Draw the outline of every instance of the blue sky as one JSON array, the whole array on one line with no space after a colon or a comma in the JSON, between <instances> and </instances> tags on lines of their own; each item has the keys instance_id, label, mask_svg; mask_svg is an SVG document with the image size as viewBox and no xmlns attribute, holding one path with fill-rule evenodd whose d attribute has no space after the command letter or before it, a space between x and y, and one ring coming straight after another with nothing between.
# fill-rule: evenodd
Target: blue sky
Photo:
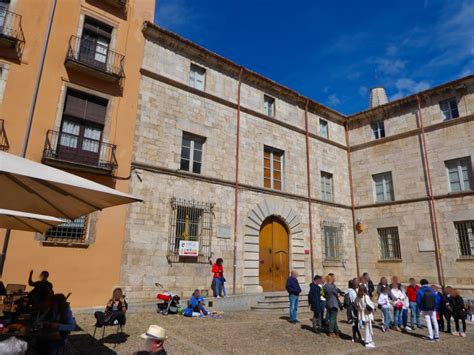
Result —
<instances>
[{"instance_id":1,"label":"blue sky","mask_svg":"<svg viewBox=\"0 0 474 355\"><path fill-rule=\"evenodd\" d=\"M372 86L384 85L391 100L467 75L474 73L474 0L399 0L395 1L383 0L299 0L288 1L280 0L156 0L155 23L203 46L343 113L348 114L363 110L368 106L368 91Z\"/></svg>"}]
</instances>

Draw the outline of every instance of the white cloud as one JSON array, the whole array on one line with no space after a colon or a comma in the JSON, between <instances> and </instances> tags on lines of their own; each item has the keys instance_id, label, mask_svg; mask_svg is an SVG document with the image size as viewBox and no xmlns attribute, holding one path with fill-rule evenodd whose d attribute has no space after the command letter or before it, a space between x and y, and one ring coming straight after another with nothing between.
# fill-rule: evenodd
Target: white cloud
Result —
<instances>
[{"instance_id":1,"label":"white cloud","mask_svg":"<svg viewBox=\"0 0 474 355\"><path fill-rule=\"evenodd\" d=\"M360 86L358 91L360 96L365 98L366 97L367 97L369 89L365 86Z\"/></svg>"},{"instance_id":2,"label":"white cloud","mask_svg":"<svg viewBox=\"0 0 474 355\"><path fill-rule=\"evenodd\" d=\"M394 85L397 90L397 92L390 97L392 101L415 93L426 90L431 87L430 83L424 80L420 81L415 81L409 78L404 77L397 80Z\"/></svg>"},{"instance_id":3,"label":"white cloud","mask_svg":"<svg viewBox=\"0 0 474 355\"><path fill-rule=\"evenodd\" d=\"M389 45L388 45L386 49L386 53L388 56L392 56L398 53L398 47L392 44L391 44Z\"/></svg>"},{"instance_id":4,"label":"white cloud","mask_svg":"<svg viewBox=\"0 0 474 355\"><path fill-rule=\"evenodd\" d=\"M391 76L396 75L403 71L407 62L403 60L399 59L398 59L379 58L374 61L377 63L377 71L382 74Z\"/></svg>"},{"instance_id":5,"label":"white cloud","mask_svg":"<svg viewBox=\"0 0 474 355\"><path fill-rule=\"evenodd\" d=\"M341 101L336 94L332 94L328 96L328 100L327 101L329 106L338 106L341 102Z\"/></svg>"}]
</instances>

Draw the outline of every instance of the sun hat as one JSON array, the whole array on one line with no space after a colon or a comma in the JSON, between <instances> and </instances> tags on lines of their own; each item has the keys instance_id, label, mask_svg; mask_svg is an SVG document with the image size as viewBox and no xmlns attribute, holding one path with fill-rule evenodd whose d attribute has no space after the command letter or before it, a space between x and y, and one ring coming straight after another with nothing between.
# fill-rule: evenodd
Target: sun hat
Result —
<instances>
[{"instance_id":1,"label":"sun hat","mask_svg":"<svg viewBox=\"0 0 474 355\"><path fill-rule=\"evenodd\" d=\"M150 325L146 333L141 334L141 338L146 339L161 340L165 340L169 337L166 336L166 330L163 328L157 325Z\"/></svg>"}]
</instances>

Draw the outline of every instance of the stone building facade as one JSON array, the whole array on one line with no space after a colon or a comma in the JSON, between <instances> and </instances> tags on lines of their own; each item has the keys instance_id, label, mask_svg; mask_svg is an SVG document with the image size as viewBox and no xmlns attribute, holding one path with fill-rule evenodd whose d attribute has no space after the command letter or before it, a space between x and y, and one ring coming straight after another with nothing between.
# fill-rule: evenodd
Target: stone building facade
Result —
<instances>
[{"instance_id":1,"label":"stone building facade","mask_svg":"<svg viewBox=\"0 0 474 355\"><path fill-rule=\"evenodd\" d=\"M335 273L341 285L361 271L369 271L374 279L384 275L399 275L404 282L411 276L427 277L434 282L439 280L437 270L443 269L445 282L469 289L473 283L474 260L468 255L460 256L454 222L474 220L472 208L473 194L469 188L455 194L448 192L449 182L445 161L472 156L474 148L469 136L473 133L474 103L472 76L425 92L420 96L424 127L424 139L421 130L416 96L395 101L348 117L318 103L151 23L145 23L143 31L146 40L133 152L132 167L140 177L131 181L130 193L144 198L146 203L129 206L120 280L131 300L154 297L156 281L171 290L187 293L197 288L209 288L211 277L209 261L223 257L228 291L247 293L282 290L281 277L290 270L298 270L300 284L308 284L313 274ZM460 118L442 121L439 102L455 95ZM179 241L199 241L199 257L179 256ZM423 151L426 145L434 194L429 194ZM438 234L434 234L431 205L436 211ZM366 227L362 233L356 233L356 222ZM441 258L441 268L436 267L436 256Z\"/></svg>"}]
</instances>

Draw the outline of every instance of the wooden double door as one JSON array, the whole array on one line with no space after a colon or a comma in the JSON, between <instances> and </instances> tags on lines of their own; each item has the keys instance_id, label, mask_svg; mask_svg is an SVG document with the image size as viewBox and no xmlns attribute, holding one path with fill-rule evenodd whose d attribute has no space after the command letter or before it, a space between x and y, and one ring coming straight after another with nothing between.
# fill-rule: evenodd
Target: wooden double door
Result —
<instances>
[{"instance_id":1,"label":"wooden double door","mask_svg":"<svg viewBox=\"0 0 474 355\"><path fill-rule=\"evenodd\" d=\"M259 238L259 282L265 292L270 291L280 291L285 290L286 281L289 275L289 240L288 233L285 227L279 219L275 217L270 217L264 221L261 228Z\"/></svg>"}]
</instances>

